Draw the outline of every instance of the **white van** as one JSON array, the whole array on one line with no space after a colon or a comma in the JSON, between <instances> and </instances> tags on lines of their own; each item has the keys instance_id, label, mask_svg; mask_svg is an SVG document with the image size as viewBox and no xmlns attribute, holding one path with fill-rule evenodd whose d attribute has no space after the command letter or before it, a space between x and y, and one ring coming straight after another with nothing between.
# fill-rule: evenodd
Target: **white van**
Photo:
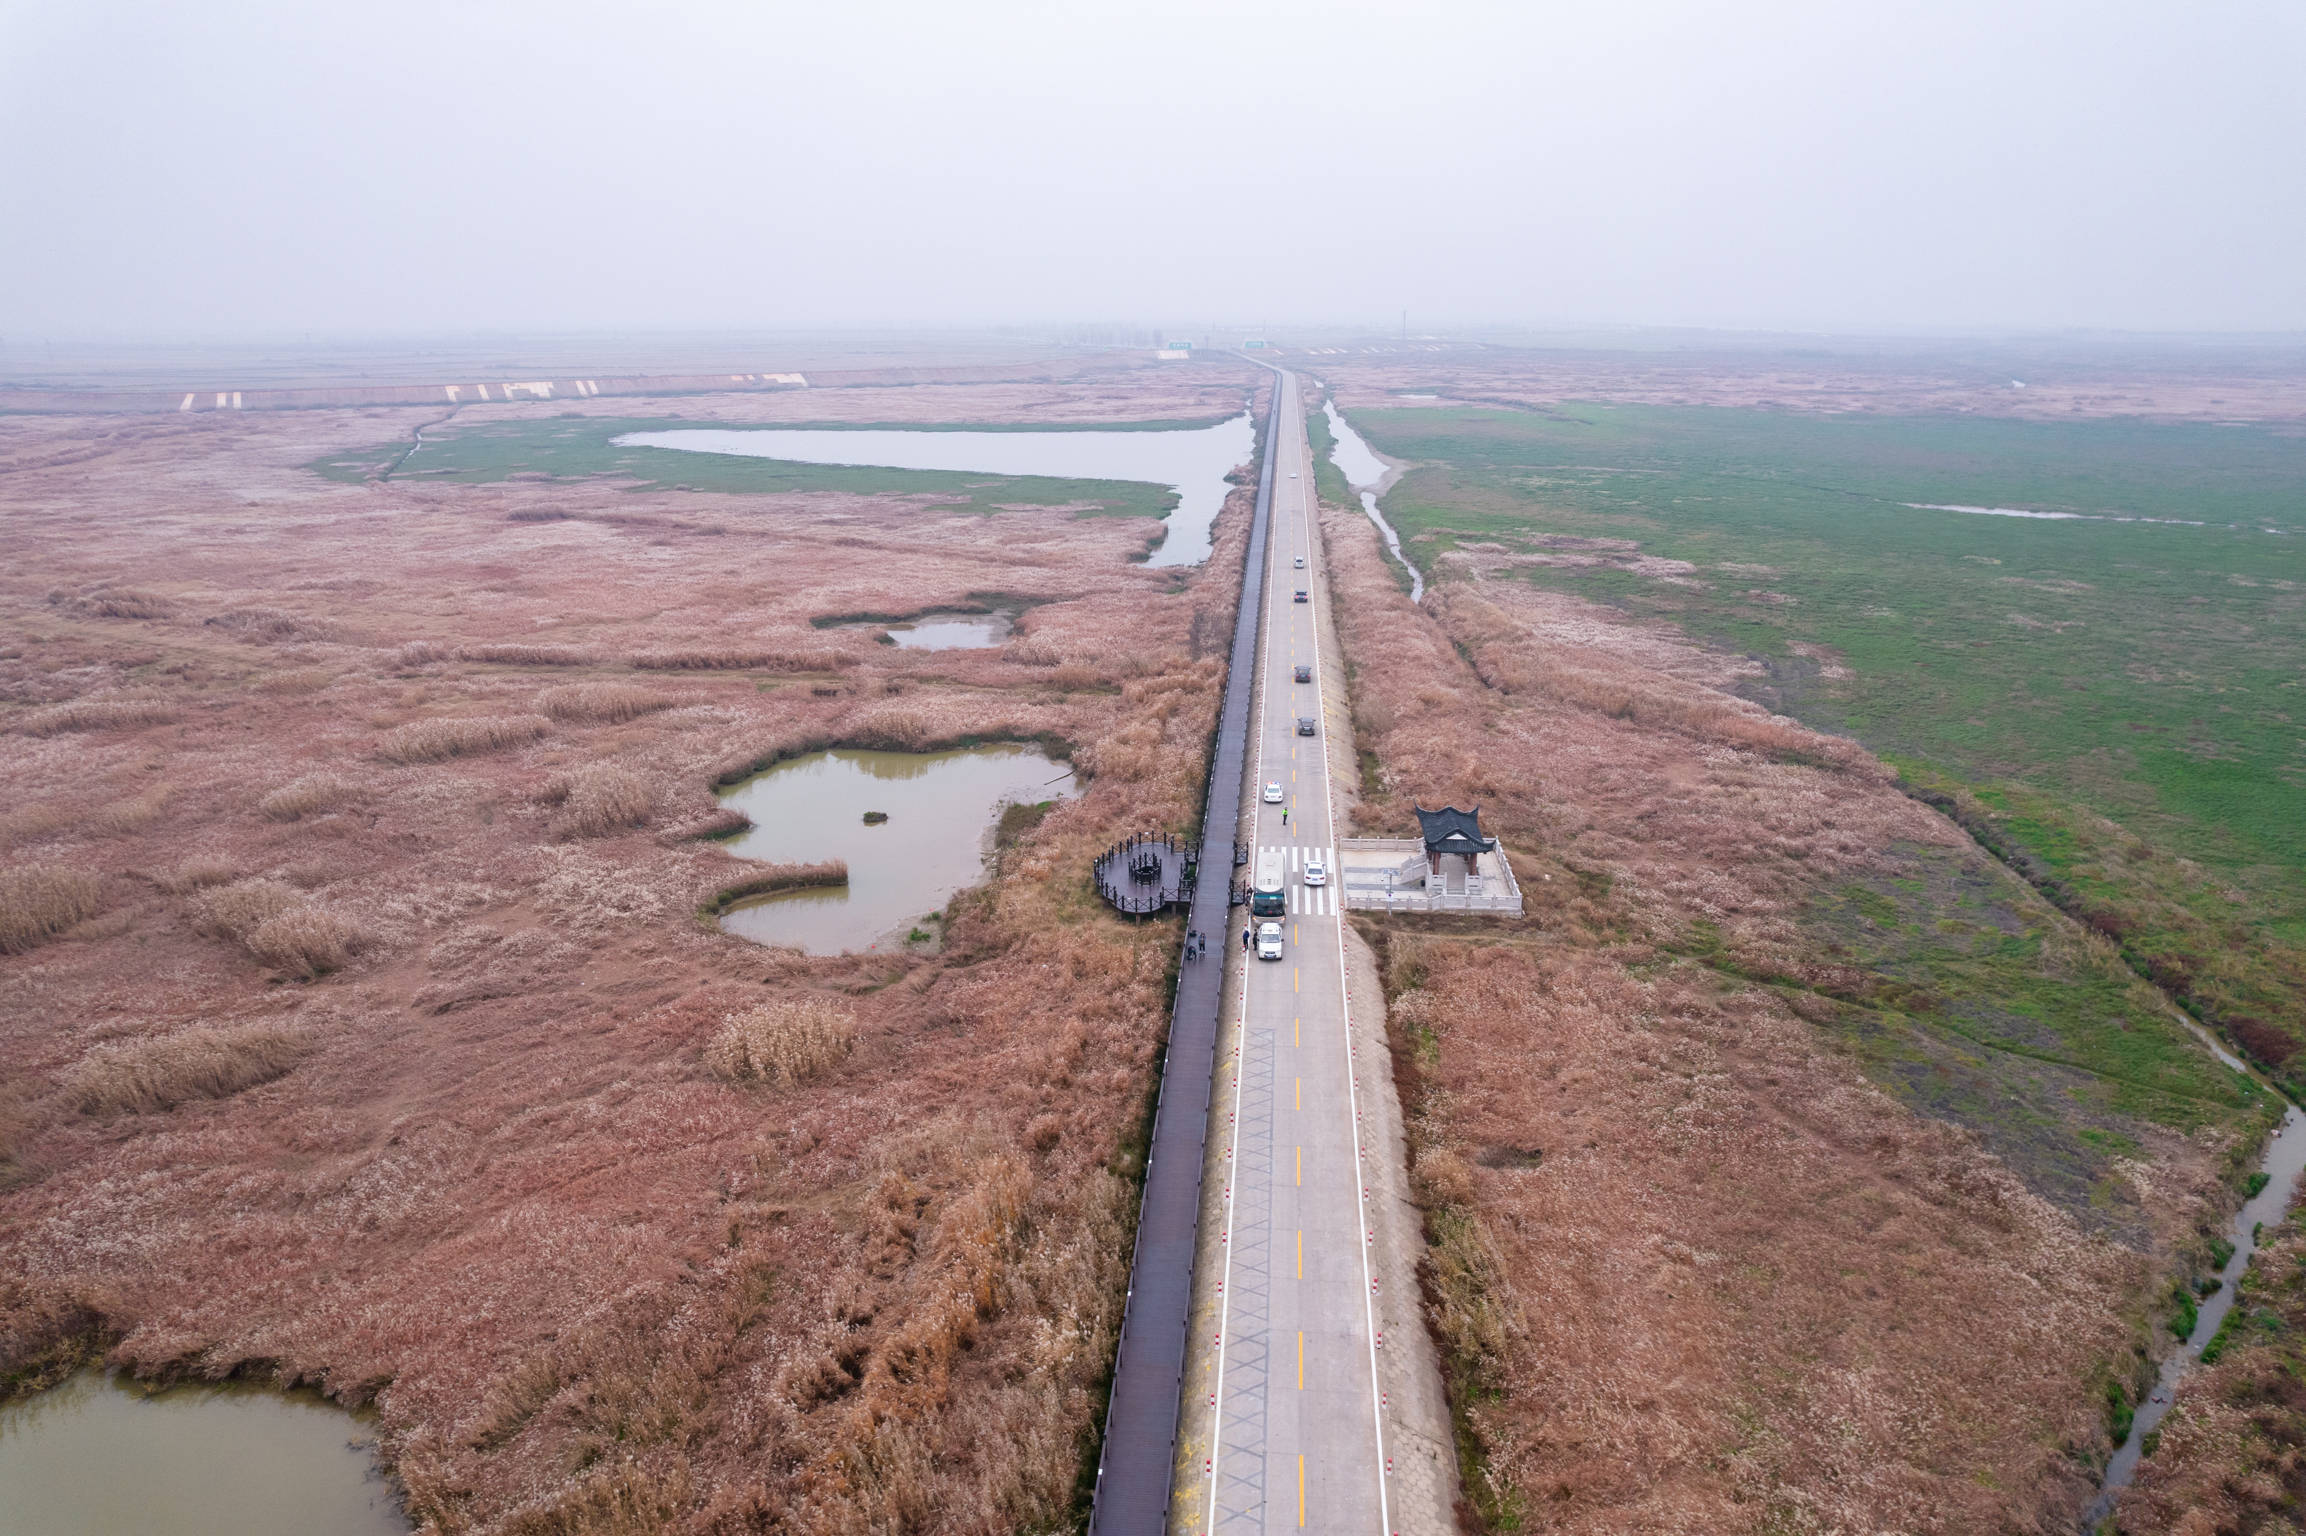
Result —
<instances>
[{"instance_id":1,"label":"white van","mask_svg":"<svg viewBox=\"0 0 2306 1536\"><path fill-rule=\"evenodd\" d=\"M1277 961L1283 958L1283 940L1282 925L1277 922L1266 922L1258 926L1256 937L1256 953L1259 960Z\"/></svg>"}]
</instances>

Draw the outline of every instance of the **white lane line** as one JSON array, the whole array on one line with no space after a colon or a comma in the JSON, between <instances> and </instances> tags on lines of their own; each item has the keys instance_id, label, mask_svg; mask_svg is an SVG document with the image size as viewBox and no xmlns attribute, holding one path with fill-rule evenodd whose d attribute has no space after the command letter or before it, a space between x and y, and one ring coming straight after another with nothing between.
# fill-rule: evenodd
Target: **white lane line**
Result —
<instances>
[{"instance_id":1,"label":"white lane line","mask_svg":"<svg viewBox=\"0 0 2306 1536\"><path fill-rule=\"evenodd\" d=\"M1214 1536L1217 1523L1217 1496L1221 1476L1215 1464L1223 1455L1224 1380L1227 1355L1231 1290L1231 1238L1234 1233L1232 1186L1237 1165L1243 1060L1247 1037L1247 981L1252 962L1243 963L1237 1006L1238 1029L1234 1063L1233 1105L1229 1115L1231 1133L1223 1176L1225 1213L1224 1260L1220 1284L1219 1356L1213 1396L1215 1402L1209 1468L1208 1512L1204 1531Z\"/></svg>"},{"instance_id":2,"label":"white lane line","mask_svg":"<svg viewBox=\"0 0 2306 1536\"><path fill-rule=\"evenodd\" d=\"M184 396L178 408L180 412L188 412L192 409L195 396L193 392L188 392Z\"/></svg>"},{"instance_id":3,"label":"white lane line","mask_svg":"<svg viewBox=\"0 0 2306 1536\"><path fill-rule=\"evenodd\" d=\"M1351 1007L1343 923L1334 924L1341 1003L1345 1025L1341 1032L1347 1056L1349 1099L1356 1145L1356 1176L1357 1208L1365 1240L1359 1247L1364 1279L1365 1333L1371 1388L1371 1406L1376 1445L1381 1536L1391 1536L1390 1503L1385 1474L1383 1399L1376 1353L1375 1301L1377 1292L1371 1269L1372 1228L1370 1224L1350 1014ZM1334 778L1330 770L1328 737L1321 740L1324 775L1325 831L1335 832ZM1318 611L1313 616L1314 672L1318 698L1325 687ZM1301 497L1300 513L1306 516L1306 546L1309 552L1307 587L1314 588L1310 520ZM1290 422L1292 447L1305 441L1301 414ZM1329 595L1324 582L1321 589L1325 601Z\"/></svg>"},{"instance_id":4,"label":"white lane line","mask_svg":"<svg viewBox=\"0 0 2306 1536\"><path fill-rule=\"evenodd\" d=\"M1216 1464L1223 1456L1224 1378L1227 1358L1234 1204L1231 1193L1238 1149L1242 1056L1248 1036L1247 979L1254 962L1244 961L1239 991L1234 1100L1230 1123L1232 1128L1225 1172L1225 1257L1221 1281L1216 1400L1209 1459L1207 1516L1203 1531L1213 1536L1217 1527L1217 1498L1221 1475ZM1258 658L1255 672L1259 717L1255 722L1256 766L1251 783L1262 787L1264 775L1266 691L1269 676L1270 608L1273 596L1271 527L1269 521L1263 598L1268 610L1259 624ZM1261 792L1252 809L1252 837L1256 834L1262 803ZM1281 420L1278 382L1273 414L1277 426ZM1277 507L1269 506L1269 518Z\"/></svg>"}]
</instances>

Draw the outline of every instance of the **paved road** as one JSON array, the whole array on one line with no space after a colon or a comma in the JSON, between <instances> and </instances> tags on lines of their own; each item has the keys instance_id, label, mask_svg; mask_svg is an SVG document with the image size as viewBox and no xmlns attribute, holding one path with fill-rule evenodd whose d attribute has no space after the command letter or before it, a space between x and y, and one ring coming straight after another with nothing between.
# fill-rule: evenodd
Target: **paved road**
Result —
<instances>
[{"instance_id":1,"label":"paved road","mask_svg":"<svg viewBox=\"0 0 2306 1536\"><path fill-rule=\"evenodd\" d=\"M1259 676L1262 696L1250 768L1255 845L1286 850L1290 890L1284 959L1241 966L1242 1053L1218 1072L1215 1127L1229 1142L1216 1417L1201 1530L1219 1536L1315 1531L1386 1536L1389 1527L1370 1252L1372 1221L1362 1162L1360 1096L1346 1024L1344 947L1334 890L1303 886L1305 855L1336 845L1317 611L1328 599L1312 524L1313 473L1295 378L1283 373L1274 418L1274 488ZM1315 719L1321 735L1299 736L1298 717ZM1263 803L1265 784L1281 786L1280 804ZM1314 681L1293 681L1302 664Z\"/></svg>"},{"instance_id":2,"label":"paved road","mask_svg":"<svg viewBox=\"0 0 2306 1536\"><path fill-rule=\"evenodd\" d=\"M1140 1211L1136 1245L1091 1516L1092 1536L1160 1536L1167 1524L1188 1345L1187 1330L1206 1157L1227 929L1227 896L1246 765L1253 756L1253 700L1261 607L1245 600L1238 608L1206 799L1198 885L1188 924L1211 937L1212 957L1183 967L1175 997ZM1264 464L1245 557L1244 586L1257 590L1264 583L1276 472L1270 452Z\"/></svg>"}]
</instances>

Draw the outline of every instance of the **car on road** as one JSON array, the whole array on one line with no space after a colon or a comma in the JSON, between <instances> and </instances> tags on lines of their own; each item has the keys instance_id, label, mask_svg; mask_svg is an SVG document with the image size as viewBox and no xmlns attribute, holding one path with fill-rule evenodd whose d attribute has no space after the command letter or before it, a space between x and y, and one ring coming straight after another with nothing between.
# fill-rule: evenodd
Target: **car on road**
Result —
<instances>
[{"instance_id":1,"label":"car on road","mask_svg":"<svg viewBox=\"0 0 2306 1536\"><path fill-rule=\"evenodd\" d=\"M1298 717L1296 723L1297 734L1302 737L1310 737L1316 735L1316 717Z\"/></svg>"},{"instance_id":2,"label":"car on road","mask_svg":"<svg viewBox=\"0 0 2306 1536\"><path fill-rule=\"evenodd\" d=\"M1305 567L1306 561L1304 555L1296 555L1293 562L1295 568L1301 569Z\"/></svg>"},{"instance_id":3,"label":"car on road","mask_svg":"<svg viewBox=\"0 0 2306 1536\"><path fill-rule=\"evenodd\" d=\"M1299 472L1290 472L1289 477L1293 479L1300 478Z\"/></svg>"},{"instance_id":4,"label":"car on road","mask_svg":"<svg viewBox=\"0 0 2306 1536\"><path fill-rule=\"evenodd\" d=\"M1308 665L1297 665L1294 670L1294 681L1300 684L1310 683L1312 679L1312 668Z\"/></svg>"},{"instance_id":5,"label":"car on road","mask_svg":"<svg viewBox=\"0 0 2306 1536\"><path fill-rule=\"evenodd\" d=\"M1296 589L1293 600L1297 603L1305 603L1309 602L1309 595L1307 589Z\"/></svg>"},{"instance_id":6,"label":"car on road","mask_svg":"<svg viewBox=\"0 0 2306 1536\"><path fill-rule=\"evenodd\" d=\"M1258 926L1256 937L1256 953L1259 960L1280 961L1283 957L1283 942L1282 925L1278 922L1266 922Z\"/></svg>"},{"instance_id":7,"label":"car on road","mask_svg":"<svg viewBox=\"0 0 2306 1536\"><path fill-rule=\"evenodd\" d=\"M1279 781L1267 781L1263 788L1263 801L1267 804L1281 804L1284 797L1282 787Z\"/></svg>"},{"instance_id":8,"label":"car on road","mask_svg":"<svg viewBox=\"0 0 2306 1536\"><path fill-rule=\"evenodd\" d=\"M1321 886L1327 884L1327 871L1325 861L1318 855L1309 855L1304 863L1302 877L1305 886Z\"/></svg>"}]
</instances>

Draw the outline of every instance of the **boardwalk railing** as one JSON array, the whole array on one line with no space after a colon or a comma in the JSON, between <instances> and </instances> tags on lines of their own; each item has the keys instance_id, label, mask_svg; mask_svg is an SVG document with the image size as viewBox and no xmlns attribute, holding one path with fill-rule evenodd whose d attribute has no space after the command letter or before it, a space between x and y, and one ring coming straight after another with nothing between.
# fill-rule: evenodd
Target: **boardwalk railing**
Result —
<instances>
[{"instance_id":1,"label":"boardwalk railing","mask_svg":"<svg viewBox=\"0 0 2306 1536\"><path fill-rule=\"evenodd\" d=\"M1090 1536L1162 1536L1166 1529L1187 1352L1187 1330L1223 971L1221 958L1212 955L1183 965L1176 992L1142 1194L1131 1273L1090 1518ZM1277 372L1266 419L1263 460L1209 776L1198 867L1215 871L1239 861L1234 839L1241 802L1267 555L1276 443L1285 379ZM1198 880L1191 899L1189 926L1205 935L1226 931L1229 880Z\"/></svg>"}]
</instances>

